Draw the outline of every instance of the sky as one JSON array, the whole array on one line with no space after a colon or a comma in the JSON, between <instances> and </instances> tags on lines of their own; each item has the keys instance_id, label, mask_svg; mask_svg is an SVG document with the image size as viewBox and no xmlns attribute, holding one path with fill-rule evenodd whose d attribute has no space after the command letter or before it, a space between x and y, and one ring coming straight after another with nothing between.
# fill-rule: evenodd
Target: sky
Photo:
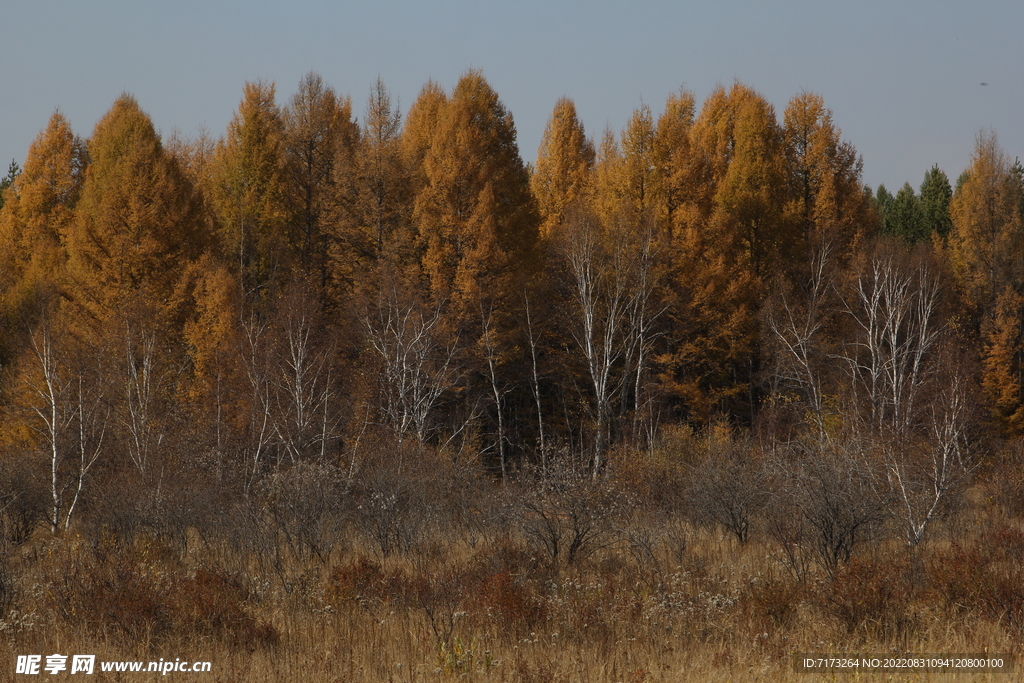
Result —
<instances>
[{"instance_id":1,"label":"sky","mask_svg":"<svg viewBox=\"0 0 1024 683\"><path fill-rule=\"evenodd\" d=\"M0 12L0 174L12 158L22 163L30 144L57 108L69 119L76 133L85 138L122 92L132 93L163 135L223 134L237 108L245 81L274 81L279 104L287 104L305 73L315 71L338 92L352 97L353 111L361 118L371 86L379 76L405 112L429 78L450 90L468 68L480 69L515 118L522 157L532 163L554 104L562 95L572 98L589 135L599 140L606 127L620 132L634 109L646 103L657 116L669 94L686 87L701 103L716 86L742 81L772 102L780 119L789 99L803 91L819 93L833 113L835 123L864 158L864 183L896 190L907 180L917 189L926 171L937 163L953 182L968 165L976 136L983 130L993 130L1010 159L1024 154L1024 2L874 1L707 2L507 0L436 0L432 2L202 1L103 1L40 0L7 4Z\"/></svg>"}]
</instances>

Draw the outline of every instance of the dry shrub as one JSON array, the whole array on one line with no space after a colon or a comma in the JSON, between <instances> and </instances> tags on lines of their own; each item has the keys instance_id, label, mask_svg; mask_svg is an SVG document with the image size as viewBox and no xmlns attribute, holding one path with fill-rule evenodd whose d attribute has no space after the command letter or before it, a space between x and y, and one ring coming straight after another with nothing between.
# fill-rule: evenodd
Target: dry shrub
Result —
<instances>
[{"instance_id":1,"label":"dry shrub","mask_svg":"<svg viewBox=\"0 0 1024 683\"><path fill-rule=\"evenodd\" d=\"M686 507L685 495L690 477L691 466L702 444L687 425L671 424L663 427L653 447L649 449L639 449L622 445L609 452L610 467L622 488L633 492L642 499L647 510L653 513L678 513Z\"/></svg>"},{"instance_id":2,"label":"dry shrub","mask_svg":"<svg viewBox=\"0 0 1024 683\"><path fill-rule=\"evenodd\" d=\"M543 663L537 663L534 667L524 660L517 661L517 663L513 672L514 677L512 680L516 683L567 683L571 680L567 674L558 674L554 666Z\"/></svg>"},{"instance_id":3,"label":"dry shrub","mask_svg":"<svg viewBox=\"0 0 1024 683\"><path fill-rule=\"evenodd\" d=\"M334 464L298 462L290 467L272 473L260 482L258 493L272 524L296 556L304 560L314 557L324 562L337 545L344 516L344 503L346 488L343 474Z\"/></svg>"},{"instance_id":4,"label":"dry shrub","mask_svg":"<svg viewBox=\"0 0 1024 683\"><path fill-rule=\"evenodd\" d=\"M517 513L522 529L532 548L548 556L553 567L563 562L567 565L583 560L613 542L615 529L631 508L632 496L612 479L593 480L585 471L564 465L562 469L554 470L545 479L518 490Z\"/></svg>"},{"instance_id":5,"label":"dry shrub","mask_svg":"<svg viewBox=\"0 0 1024 683\"><path fill-rule=\"evenodd\" d=\"M240 578L209 570L197 570L195 574L177 582L177 605L171 605L175 615L174 623L176 632L198 636L211 636L219 639L234 647L252 648L256 646L270 646L279 644L279 634L273 626L258 620L248 613L245 606L248 591Z\"/></svg>"},{"instance_id":6,"label":"dry shrub","mask_svg":"<svg viewBox=\"0 0 1024 683\"><path fill-rule=\"evenodd\" d=\"M500 546L493 552L481 552L472 557L439 566L432 563L419 566L412 573L398 567L387 570L371 558L361 557L334 569L330 578L329 599L338 610L354 603L374 615L388 609L422 610L440 643L450 647L457 625L465 620L484 630L490 630L512 638L539 625L547 617L546 604L535 579L530 579L536 560L510 547Z\"/></svg>"},{"instance_id":7,"label":"dry shrub","mask_svg":"<svg viewBox=\"0 0 1024 683\"><path fill-rule=\"evenodd\" d=\"M346 602L354 602L365 608L372 610L376 607L391 605L400 606L408 603L410 591L410 578L404 570L396 569L385 571L381 565L372 559L362 556L334 569L331 575L328 593L329 599L337 608Z\"/></svg>"},{"instance_id":8,"label":"dry shrub","mask_svg":"<svg viewBox=\"0 0 1024 683\"><path fill-rule=\"evenodd\" d=\"M992 500L1000 504L1010 515L1017 516L1024 514L1024 465L1024 457L1021 453L1024 443L1019 441L1008 447L990 462L992 472L988 479L988 489L992 496Z\"/></svg>"},{"instance_id":9,"label":"dry shrub","mask_svg":"<svg viewBox=\"0 0 1024 683\"><path fill-rule=\"evenodd\" d=\"M759 449L748 439L738 437L727 424L720 422L709 426L700 444L697 455L689 467L686 499L694 521L704 526L719 527L729 532L742 544L748 541L755 521L769 500L764 464Z\"/></svg>"},{"instance_id":10,"label":"dry shrub","mask_svg":"<svg viewBox=\"0 0 1024 683\"><path fill-rule=\"evenodd\" d=\"M999 623L1012 633L1019 635L1024 632L1024 532L1017 528L1000 526L983 534L967 547L958 545L934 553L927 567L928 584L931 592L950 618L962 619L967 616L981 616Z\"/></svg>"},{"instance_id":11,"label":"dry shrub","mask_svg":"<svg viewBox=\"0 0 1024 683\"><path fill-rule=\"evenodd\" d=\"M521 630L528 629L543 620L546 612L545 603L507 570L503 570L497 573L484 577L480 584L476 600L477 605L489 618L501 624Z\"/></svg>"},{"instance_id":12,"label":"dry shrub","mask_svg":"<svg viewBox=\"0 0 1024 683\"><path fill-rule=\"evenodd\" d=\"M174 639L190 640L212 638L234 647L252 648L275 645L280 641L276 629L251 615L247 607L248 592L242 580L219 572L201 569L191 572L168 564L166 557L155 556L155 561L149 561L150 553L138 543L135 547L123 549L116 555L108 555L103 563L73 560L58 569L61 577L54 581L53 606L64 622L69 625L129 643L145 643L153 646Z\"/></svg>"},{"instance_id":13,"label":"dry shrub","mask_svg":"<svg viewBox=\"0 0 1024 683\"><path fill-rule=\"evenodd\" d=\"M750 624L752 632L774 632L779 629L788 629L795 623L799 605L803 597L800 585L795 581L787 580L770 574L766 576L754 576L749 579L740 596L740 605Z\"/></svg>"},{"instance_id":14,"label":"dry shrub","mask_svg":"<svg viewBox=\"0 0 1024 683\"><path fill-rule=\"evenodd\" d=\"M467 585L473 598L471 605L473 617L499 626L498 632L509 637L517 637L521 634L538 628L548 615L548 605L540 588L550 580L551 576L537 558L524 550L509 543L503 543L491 550L479 552L472 560L472 568Z\"/></svg>"},{"instance_id":15,"label":"dry shrub","mask_svg":"<svg viewBox=\"0 0 1024 683\"><path fill-rule=\"evenodd\" d=\"M820 588L820 603L825 612L839 620L849 635L858 634L867 641L882 642L908 636L912 631L916 621L911 606L911 588L908 581L909 565L905 559L890 556L879 560L861 558L855 556L845 565L838 568L832 578L823 582Z\"/></svg>"},{"instance_id":16,"label":"dry shrub","mask_svg":"<svg viewBox=\"0 0 1024 683\"><path fill-rule=\"evenodd\" d=\"M34 529L45 524L48 515L47 506L49 494L44 485L45 473L40 471L39 462L32 462L32 458L23 454L5 455L3 465L0 469L0 545L22 545L28 540Z\"/></svg>"}]
</instances>

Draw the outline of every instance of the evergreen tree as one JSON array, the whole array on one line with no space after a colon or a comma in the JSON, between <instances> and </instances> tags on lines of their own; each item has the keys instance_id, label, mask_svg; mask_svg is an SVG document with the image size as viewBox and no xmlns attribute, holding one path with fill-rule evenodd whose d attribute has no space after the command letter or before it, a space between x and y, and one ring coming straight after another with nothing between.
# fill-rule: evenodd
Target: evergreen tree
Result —
<instances>
[{"instance_id":1,"label":"evergreen tree","mask_svg":"<svg viewBox=\"0 0 1024 683\"><path fill-rule=\"evenodd\" d=\"M13 184L20 172L20 168L16 161L12 159L6 176L2 179L0 179L0 209L2 209L5 200L4 197L5 191Z\"/></svg>"},{"instance_id":2,"label":"evergreen tree","mask_svg":"<svg viewBox=\"0 0 1024 683\"><path fill-rule=\"evenodd\" d=\"M880 184L877 189L872 200L875 208L881 220L880 228L882 233L892 234L891 218L892 206L895 198L888 190L884 184Z\"/></svg>"},{"instance_id":3,"label":"evergreen tree","mask_svg":"<svg viewBox=\"0 0 1024 683\"><path fill-rule=\"evenodd\" d=\"M929 233L920 201L909 183L905 183L896 195L889 209L887 216L887 225L890 232L908 242L912 243L920 241L928 237Z\"/></svg>"},{"instance_id":4,"label":"evergreen tree","mask_svg":"<svg viewBox=\"0 0 1024 683\"><path fill-rule=\"evenodd\" d=\"M920 206L924 225L923 232L927 235L937 235L943 238L947 236L952 226L950 214L950 204L953 192L946 174L936 165L926 173L920 189Z\"/></svg>"}]
</instances>

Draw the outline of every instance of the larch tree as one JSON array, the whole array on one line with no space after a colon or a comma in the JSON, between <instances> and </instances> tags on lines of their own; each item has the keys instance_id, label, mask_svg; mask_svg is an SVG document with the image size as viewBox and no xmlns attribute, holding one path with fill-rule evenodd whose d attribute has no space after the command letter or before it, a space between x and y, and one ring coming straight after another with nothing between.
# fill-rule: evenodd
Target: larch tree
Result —
<instances>
[{"instance_id":1,"label":"larch tree","mask_svg":"<svg viewBox=\"0 0 1024 683\"><path fill-rule=\"evenodd\" d=\"M192 289L192 315L182 330L192 369L192 376L183 394L196 409L195 422L199 432L208 438L212 451L219 456L227 452L235 437L244 432L244 425L238 423L249 409L243 398L244 379L239 354L242 343L240 326L241 312L237 274L233 274L227 264L208 254L200 258L195 265L195 283Z\"/></svg>"},{"instance_id":2,"label":"larch tree","mask_svg":"<svg viewBox=\"0 0 1024 683\"><path fill-rule=\"evenodd\" d=\"M90 158L74 222L70 227L67 242L71 311L74 329L89 346L104 348L109 358L106 380L120 399L113 407L118 427L114 438L127 460L142 474L150 468L159 450L158 445L169 432L176 371L185 353L178 340L189 311L189 268L206 246L197 193L174 158L166 152L149 118L130 95L122 95L98 124L87 145Z\"/></svg>"},{"instance_id":3,"label":"larch tree","mask_svg":"<svg viewBox=\"0 0 1024 683\"><path fill-rule=\"evenodd\" d=\"M469 71L460 80L439 117L437 128L424 160L426 185L416 198L414 215L423 252L423 267L435 301L449 300L464 311L476 311L478 299L497 293L485 282L497 282L501 277L530 264L536 248L538 218L529 186L529 177L518 152L515 127L511 115L479 71Z\"/></svg>"},{"instance_id":4,"label":"larch tree","mask_svg":"<svg viewBox=\"0 0 1024 683\"><path fill-rule=\"evenodd\" d=\"M781 181L773 172L758 181L750 162L755 159L756 131L750 130L748 160L734 170L730 189L725 184L736 154L735 130L738 110L743 102L760 97L747 87L737 83L728 91L719 87L706 99L689 132L689 153L677 157L676 196L680 203L673 209L672 266L669 274L673 305L666 311L667 330L662 351L656 357L660 389L682 418L698 422L709 420L713 413L730 407L742 412L749 408L751 361L756 339L756 278L745 230L737 224L734 205L744 194L744 186L754 193L744 202L755 208L757 196L770 193L760 185L768 176Z\"/></svg>"},{"instance_id":5,"label":"larch tree","mask_svg":"<svg viewBox=\"0 0 1024 683\"><path fill-rule=\"evenodd\" d=\"M362 222L366 223L374 257L379 258L393 246L393 237L405 242L397 232L406 226L411 213L409 185L401 151L402 131L401 113L382 80L378 78L371 89L365 112L359 156L359 168Z\"/></svg>"},{"instance_id":6,"label":"larch tree","mask_svg":"<svg viewBox=\"0 0 1024 683\"><path fill-rule=\"evenodd\" d=\"M243 98L223 140L218 144L214 162L212 200L218 222L221 252L239 275L241 284L247 294L259 298L280 285L288 252L286 231L288 216L284 129L281 113L275 101L275 85L261 82L249 82L244 86Z\"/></svg>"},{"instance_id":7,"label":"larch tree","mask_svg":"<svg viewBox=\"0 0 1024 683\"><path fill-rule=\"evenodd\" d=\"M967 302L984 319L992 319L996 308L996 300L1007 285L1019 291L1024 283L1021 255L1024 251L1024 228L1020 208L1021 187L1011 170L1009 159L1002 150L994 133L981 133L977 138L970 165L951 202L952 229L948 237L950 262Z\"/></svg>"},{"instance_id":8,"label":"larch tree","mask_svg":"<svg viewBox=\"0 0 1024 683\"><path fill-rule=\"evenodd\" d=\"M658 202L661 176L658 171L655 153L655 128L653 116L649 106L645 104L635 110L622 133L620 145L623 163L621 171L621 193L625 210L629 213L631 222L638 223L646 217L655 217L653 208Z\"/></svg>"},{"instance_id":9,"label":"larch tree","mask_svg":"<svg viewBox=\"0 0 1024 683\"><path fill-rule=\"evenodd\" d=\"M661 202L659 217L672 234L677 234L686 222L687 205L696 185L700 167L692 148L691 134L695 115L695 98L691 92L683 90L668 97L663 112L657 122L654 144L654 155L656 170L660 174Z\"/></svg>"},{"instance_id":10,"label":"larch tree","mask_svg":"<svg viewBox=\"0 0 1024 683\"><path fill-rule=\"evenodd\" d=\"M543 135L531 181L531 186L542 219L541 232L542 237L550 237L564 221L567 207L585 198L589 194L592 181L591 176L595 161L595 152L593 144L586 136L583 123L579 120L573 100L561 97L556 103Z\"/></svg>"},{"instance_id":11,"label":"larch tree","mask_svg":"<svg viewBox=\"0 0 1024 683\"><path fill-rule=\"evenodd\" d=\"M306 278L322 287L326 286L328 242L333 226L338 223L339 197L335 188L339 157L343 164L354 142L355 132L351 117L351 106L348 98L341 98L313 71L302 77L298 90L283 113L283 144L286 194L289 211L288 240L300 271Z\"/></svg>"},{"instance_id":12,"label":"larch tree","mask_svg":"<svg viewBox=\"0 0 1024 683\"><path fill-rule=\"evenodd\" d=\"M832 111L824 106L824 100L820 95L804 92L791 99L784 113L783 130L789 189L789 213L799 232L791 238L804 244L804 273L817 261L823 244L828 244L828 250L842 260L848 258L855 242L864 228L868 207L861 183L862 162L851 144L841 139L841 132L834 124Z\"/></svg>"},{"instance_id":13,"label":"larch tree","mask_svg":"<svg viewBox=\"0 0 1024 683\"><path fill-rule=\"evenodd\" d=\"M713 220L720 238L740 244L747 265L758 278L774 272L783 259L790 256L791 235L786 234L784 219L785 166L782 132L776 120L773 107L762 97L753 91L735 85L730 95L733 119L731 157L715 196L716 210Z\"/></svg>"},{"instance_id":14,"label":"larch tree","mask_svg":"<svg viewBox=\"0 0 1024 683\"><path fill-rule=\"evenodd\" d=\"M1024 197L1024 187L993 133L982 132L977 138L971 162L958 185L950 204L952 227L947 239L949 258L963 297L973 313L983 346L982 384L988 397L990 408L1000 427L1008 434L1020 433L1020 413L1024 400L1018 368L1024 352L1024 335L1021 330L1024 311L1019 302L1024 291L1024 270L1021 259L1024 252L1024 219L1021 202Z\"/></svg>"},{"instance_id":15,"label":"larch tree","mask_svg":"<svg viewBox=\"0 0 1024 683\"><path fill-rule=\"evenodd\" d=\"M1024 349L1022 323L1024 319L1024 295L1007 286L997 299L993 318L985 336L982 358L983 365L982 386L988 398L991 413L996 423L1007 436L1018 436L1024 432Z\"/></svg>"},{"instance_id":16,"label":"larch tree","mask_svg":"<svg viewBox=\"0 0 1024 683\"><path fill-rule=\"evenodd\" d=\"M414 196L418 195L427 183L424 162L433 141L441 115L448 103L448 95L440 85L431 79L423 87L407 113L401 139L401 146L403 161L409 174L410 189Z\"/></svg>"},{"instance_id":17,"label":"larch tree","mask_svg":"<svg viewBox=\"0 0 1024 683\"><path fill-rule=\"evenodd\" d=\"M597 149L593 177L593 189L589 207L594 212L603 220L609 221L622 209L624 179L624 160L619 141L614 132L609 128L604 131Z\"/></svg>"},{"instance_id":18,"label":"larch tree","mask_svg":"<svg viewBox=\"0 0 1024 683\"><path fill-rule=\"evenodd\" d=\"M74 218L74 210L80 196L86 162L85 145L74 134L68 122L60 112L54 112L47 126L30 145L23 172L16 175L7 193L8 199L0 213L0 289L3 293L0 313L6 320L9 336L2 344L13 343L17 331L31 323L30 318L39 313L40 306L56 304L55 296L65 284L66 251L63 246ZM14 354L14 348L5 351Z\"/></svg>"},{"instance_id":19,"label":"larch tree","mask_svg":"<svg viewBox=\"0 0 1024 683\"><path fill-rule=\"evenodd\" d=\"M175 160L165 151L149 117L131 95L122 95L98 124L88 143L89 162L73 225L69 226L67 241L69 277L74 287L73 300L98 331L111 318L124 313L127 302L136 300L159 317L155 324L182 323L183 303L180 289L182 268L203 250L205 237L201 232L200 207L196 192Z\"/></svg>"},{"instance_id":20,"label":"larch tree","mask_svg":"<svg viewBox=\"0 0 1024 683\"><path fill-rule=\"evenodd\" d=\"M514 315L520 300L519 278L536 268L539 218L530 188L528 171L519 154L513 117L478 70L464 73L438 117L436 129L423 161L424 185L416 197L413 216L423 276L428 288L430 309L446 308L439 329L448 336L443 346L450 348L457 340L464 350L463 366L468 389L465 410L472 415L477 395L494 398L495 455L504 454L503 418L505 377L515 347L510 343ZM453 424L452 431L462 430Z\"/></svg>"}]
</instances>

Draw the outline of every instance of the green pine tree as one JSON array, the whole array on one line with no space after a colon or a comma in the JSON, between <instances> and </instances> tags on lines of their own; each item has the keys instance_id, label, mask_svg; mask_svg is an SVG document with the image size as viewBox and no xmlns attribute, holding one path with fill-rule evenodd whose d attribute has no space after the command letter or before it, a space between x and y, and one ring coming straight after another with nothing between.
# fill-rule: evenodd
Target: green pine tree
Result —
<instances>
[{"instance_id":1,"label":"green pine tree","mask_svg":"<svg viewBox=\"0 0 1024 683\"><path fill-rule=\"evenodd\" d=\"M926 174L920 190L920 206L926 234L937 234L942 237L946 236L952 226L949 207L953 192L947 176L936 164Z\"/></svg>"}]
</instances>

